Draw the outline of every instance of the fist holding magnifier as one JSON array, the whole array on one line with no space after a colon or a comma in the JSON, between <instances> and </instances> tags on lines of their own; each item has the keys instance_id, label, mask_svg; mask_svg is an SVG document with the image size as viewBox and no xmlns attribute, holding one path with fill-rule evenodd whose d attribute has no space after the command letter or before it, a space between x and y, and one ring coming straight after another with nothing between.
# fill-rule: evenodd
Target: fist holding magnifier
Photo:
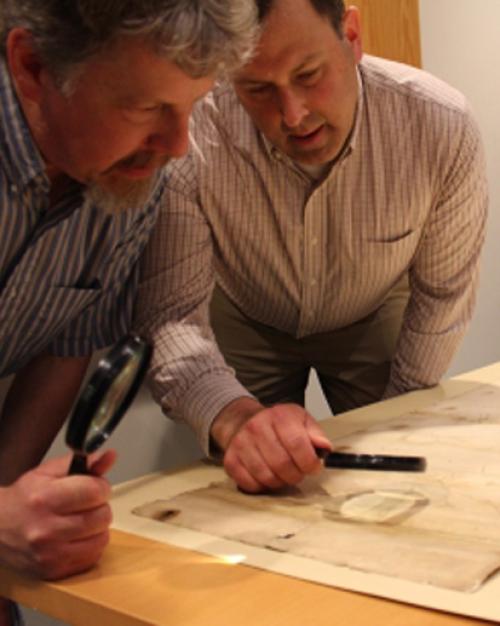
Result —
<instances>
[{"instance_id":1,"label":"fist holding magnifier","mask_svg":"<svg viewBox=\"0 0 500 626\"><path fill-rule=\"evenodd\" d=\"M12 484L2 489L2 508L0 512L2 561L10 567L46 579L54 580L87 570L98 561L109 540L109 527L112 516L108 502L111 491L109 483L103 476L113 466L116 456L114 451L96 452L120 421L139 388L148 366L151 354L151 347L137 336L126 336L102 359L80 395L68 425L66 440L74 452L68 471L68 456L51 460L24 474Z\"/></svg>"}]
</instances>

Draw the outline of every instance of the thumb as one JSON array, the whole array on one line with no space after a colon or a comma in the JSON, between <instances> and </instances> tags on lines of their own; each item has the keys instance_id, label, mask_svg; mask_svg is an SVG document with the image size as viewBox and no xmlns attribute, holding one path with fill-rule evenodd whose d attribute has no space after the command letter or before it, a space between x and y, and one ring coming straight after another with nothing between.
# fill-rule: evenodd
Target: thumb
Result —
<instances>
[{"instance_id":1,"label":"thumb","mask_svg":"<svg viewBox=\"0 0 500 626\"><path fill-rule=\"evenodd\" d=\"M73 455L69 454L64 456L51 459L43 463L33 470L37 473L54 478L60 478L68 476L68 471ZM89 456L88 465L89 473L97 476L101 476L108 471L112 467L116 460L117 454L115 450L106 450L108 451L94 453Z\"/></svg>"},{"instance_id":2,"label":"thumb","mask_svg":"<svg viewBox=\"0 0 500 626\"><path fill-rule=\"evenodd\" d=\"M61 478L67 476L70 463L72 458L72 454L68 454L61 457L57 457L43 462L37 467L33 471L39 474L55 478Z\"/></svg>"},{"instance_id":3,"label":"thumb","mask_svg":"<svg viewBox=\"0 0 500 626\"><path fill-rule=\"evenodd\" d=\"M115 450L110 449L105 451L90 455L88 464L89 470L91 474L97 476L101 476L108 472L114 464L117 458L117 454Z\"/></svg>"},{"instance_id":4,"label":"thumb","mask_svg":"<svg viewBox=\"0 0 500 626\"><path fill-rule=\"evenodd\" d=\"M308 416L305 426L307 432L311 440L312 445L316 448L320 448L330 450L334 449L333 448L332 444L321 428L317 422L312 416Z\"/></svg>"}]
</instances>

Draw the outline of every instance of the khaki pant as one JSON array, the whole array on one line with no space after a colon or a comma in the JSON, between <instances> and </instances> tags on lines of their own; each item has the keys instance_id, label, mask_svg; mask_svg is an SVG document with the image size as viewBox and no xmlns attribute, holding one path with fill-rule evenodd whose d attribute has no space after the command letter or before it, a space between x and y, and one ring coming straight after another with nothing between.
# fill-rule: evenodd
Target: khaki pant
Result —
<instances>
[{"instance_id":1,"label":"khaki pant","mask_svg":"<svg viewBox=\"0 0 500 626\"><path fill-rule=\"evenodd\" d=\"M238 380L266 406L280 402L293 402L303 405L306 388L311 367L315 369L323 391L333 413L338 413L379 400L384 392L388 380L390 368L409 295L408 281L406 275L390 293L381 307L365 318L347 327L329 332L320 333L297 339L286 333L262 324L247 317L232 304L220 288L216 287L211 304L211 322L220 348L228 364L235 369Z\"/></svg>"}]
</instances>

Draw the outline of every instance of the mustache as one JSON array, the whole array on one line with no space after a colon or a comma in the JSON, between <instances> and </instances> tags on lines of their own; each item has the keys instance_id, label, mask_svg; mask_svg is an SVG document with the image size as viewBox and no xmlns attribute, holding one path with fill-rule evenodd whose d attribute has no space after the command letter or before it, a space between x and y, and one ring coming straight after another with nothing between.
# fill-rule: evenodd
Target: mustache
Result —
<instances>
[{"instance_id":1,"label":"mustache","mask_svg":"<svg viewBox=\"0 0 500 626\"><path fill-rule=\"evenodd\" d=\"M104 174L112 173L115 169L124 168L130 169L139 168L137 169L146 168L152 166L156 169L158 169L166 165L171 159L167 156L158 156L157 154L147 151L141 151L132 154L118 161L105 171Z\"/></svg>"}]
</instances>

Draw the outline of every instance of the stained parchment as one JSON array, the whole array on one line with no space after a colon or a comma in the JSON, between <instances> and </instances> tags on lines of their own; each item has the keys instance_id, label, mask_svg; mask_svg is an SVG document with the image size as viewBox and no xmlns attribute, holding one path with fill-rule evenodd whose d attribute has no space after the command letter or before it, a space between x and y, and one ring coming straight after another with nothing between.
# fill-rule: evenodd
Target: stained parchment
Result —
<instances>
[{"instance_id":1,"label":"stained parchment","mask_svg":"<svg viewBox=\"0 0 500 626\"><path fill-rule=\"evenodd\" d=\"M367 572L376 573L458 591L474 592L500 567L500 389L486 385L477 391L431 406L428 410L409 413L335 440L337 449L366 453L424 455L428 461L428 471L423 475L396 473L338 470L325 470L319 478L310 478L298 488L274 495L249 496L241 493L228 481L216 483L204 488L186 491L174 497L134 508L133 513L155 519L167 524L187 528L253 545Z\"/></svg>"}]
</instances>

